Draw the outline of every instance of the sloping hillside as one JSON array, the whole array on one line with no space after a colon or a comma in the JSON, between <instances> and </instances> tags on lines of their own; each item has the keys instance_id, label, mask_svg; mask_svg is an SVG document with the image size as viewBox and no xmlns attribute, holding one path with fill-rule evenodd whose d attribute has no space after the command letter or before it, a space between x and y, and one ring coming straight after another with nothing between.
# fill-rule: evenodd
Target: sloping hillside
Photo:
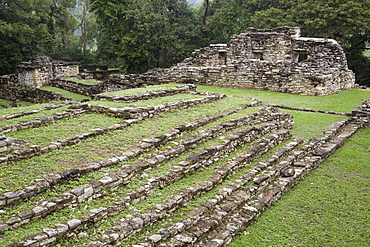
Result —
<instances>
[{"instance_id":1,"label":"sloping hillside","mask_svg":"<svg viewBox=\"0 0 370 247\"><path fill-rule=\"evenodd\" d=\"M228 243L305 175L324 161L361 127L346 114L370 97L370 91L351 90L323 97L314 97L235 89L168 84L153 86L143 89L133 89L101 95L88 102L70 101L3 109L0 116L0 164L1 246L221 246ZM341 98L346 100L346 105L329 103Z\"/></svg>"}]
</instances>

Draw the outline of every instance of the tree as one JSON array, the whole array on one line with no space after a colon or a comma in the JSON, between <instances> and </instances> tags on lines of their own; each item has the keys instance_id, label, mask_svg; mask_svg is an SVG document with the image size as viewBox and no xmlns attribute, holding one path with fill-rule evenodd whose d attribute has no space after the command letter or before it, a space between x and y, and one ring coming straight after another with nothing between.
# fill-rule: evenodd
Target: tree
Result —
<instances>
[{"instance_id":1,"label":"tree","mask_svg":"<svg viewBox=\"0 0 370 247\"><path fill-rule=\"evenodd\" d=\"M51 38L47 25L43 22L48 14L48 0L42 0L31 1L23 0L0 0L0 73L4 74L13 72L15 63L22 61L30 56L42 51L44 45L46 45Z\"/></svg>"},{"instance_id":2,"label":"tree","mask_svg":"<svg viewBox=\"0 0 370 247\"><path fill-rule=\"evenodd\" d=\"M137 0L129 1L107 0L93 0L92 3L97 16L100 31L98 39L98 49L100 56L108 60L118 62L123 69L130 73L140 73L155 67L167 67L182 60L191 51L198 46L201 41L200 36L200 24L195 21L195 16L185 0Z\"/></svg>"},{"instance_id":3,"label":"tree","mask_svg":"<svg viewBox=\"0 0 370 247\"><path fill-rule=\"evenodd\" d=\"M211 2L209 9L212 11L207 11L207 7L204 13L209 13L205 27L207 33L209 33L209 38L212 43L219 42L228 42L231 35L244 31L250 24L251 11L249 3L245 1L241 0L215 0Z\"/></svg>"},{"instance_id":4,"label":"tree","mask_svg":"<svg viewBox=\"0 0 370 247\"><path fill-rule=\"evenodd\" d=\"M0 0L0 74L12 73L17 62L28 60L32 55L47 55L59 59L61 55L67 54L69 50L75 48L77 43L77 39L74 35L76 24L76 20L71 10L75 5L75 0Z\"/></svg>"}]
</instances>

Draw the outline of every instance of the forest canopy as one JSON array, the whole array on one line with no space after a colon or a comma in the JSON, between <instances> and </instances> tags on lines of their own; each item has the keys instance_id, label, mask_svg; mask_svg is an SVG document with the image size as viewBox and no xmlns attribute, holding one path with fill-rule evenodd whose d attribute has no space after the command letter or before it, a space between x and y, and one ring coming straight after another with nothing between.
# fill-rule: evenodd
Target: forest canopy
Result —
<instances>
[{"instance_id":1,"label":"forest canopy","mask_svg":"<svg viewBox=\"0 0 370 247\"><path fill-rule=\"evenodd\" d=\"M118 66L126 73L141 73L156 67L169 67L186 58L195 49L212 43L227 42L232 34L237 34L252 26L258 28L272 28L280 26L300 26L303 36L329 38L339 41L347 55L349 67L356 73L356 83L370 86L370 59L369 55L370 43L370 0L294 0L213 0L197 1L175 0L0 0L0 74L12 73L17 62L26 61L33 55L47 55L59 60L104 64Z\"/></svg>"}]
</instances>

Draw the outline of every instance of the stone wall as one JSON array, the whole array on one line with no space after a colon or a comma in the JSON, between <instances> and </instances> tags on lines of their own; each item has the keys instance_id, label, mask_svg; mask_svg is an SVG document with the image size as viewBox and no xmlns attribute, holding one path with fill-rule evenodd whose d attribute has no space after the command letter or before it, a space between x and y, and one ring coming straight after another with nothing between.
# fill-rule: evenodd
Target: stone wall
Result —
<instances>
[{"instance_id":1,"label":"stone wall","mask_svg":"<svg viewBox=\"0 0 370 247\"><path fill-rule=\"evenodd\" d=\"M232 36L228 44L216 44L194 51L191 56L175 66L165 69L153 69L142 75L127 75L122 80L133 80L152 81L157 83L176 82L223 86L272 91L309 95L325 95L354 87L354 73L348 69L345 53L342 48L336 41L331 39L311 38L300 37L300 29L296 27L284 27L273 29L258 29L250 28L244 33Z\"/></svg>"},{"instance_id":2,"label":"stone wall","mask_svg":"<svg viewBox=\"0 0 370 247\"><path fill-rule=\"evenodd\" d=\"M16 82L14 82L14 86L15 85L25 86L31 88L39 88L49 84L51 80L60 77L66 77L77 76L79 72L79 63L75 62L68 62L53 60L49 57L43 56L33 56L29 62L23 62L16 65L15 73L16 75Z\"/></svg>"},{"instance_id":3,"label":"stone wall","mask_svg":"<svg viewBox=\"0 0 370 247\"><path fill-rule=\"evenodd\" d=\"M48 84L51 86L56 87L72 92L83 95L89 96L93 94L99 93L101 91L98 91L94 88L100 87L96 85L90 85L77 82L68 80L60 79L56 79L54 80L50 80L52 81Z\"/></svg>"},{"instance_id":4,"label":"stone wall","mask_svg":"<svg viewBox=\"0 0 370 247\"><path fill-rule=\"evenodd\" d=\"M0 98L1 98L12 101L26 101L34 103L41 103L53 101L53 100L57 101L68 100L59 94L53 92L37 89L39 88L17 87L2 85L0 85Z\"/></svg>"},{"instance_id":5,"label":"stone wall","mask_svg":"<svg viewBox=\"0 0 370 247\"><path fill-rule=\"evenodd\" d=\"M362 105L353 111L352 112L352 116L359 124L363 124L365 128L370 128L370 100L368 100L364 102L363 101Z\"/></svg>"}]
</instances>

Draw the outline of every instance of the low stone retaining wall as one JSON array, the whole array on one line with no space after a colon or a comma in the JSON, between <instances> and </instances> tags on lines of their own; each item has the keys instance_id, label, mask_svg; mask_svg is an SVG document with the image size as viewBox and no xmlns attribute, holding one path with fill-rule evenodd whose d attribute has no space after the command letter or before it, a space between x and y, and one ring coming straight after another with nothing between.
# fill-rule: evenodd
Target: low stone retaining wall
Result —
<instances>
[{"instance_id":1,"label":"low stone retaining wall","mask_svg":"<svg viewBox=\"0 0 370 247\"><path fill-rule=\"evenodd\" d=\"M8 120L10 119L22 117L24 116L33 114L38 113L42 111L54 109L59 108L65 105L76 103L78 102L70 101L66 101L64 102L63 102L51 105L37 109L29 111L19 112L21 113L16 113L0 117L0 121Z\"/></svg>"},{"instance_id":2,"label":"low stone retaining wall","mask_svg":"<svg viewBox=\"0 0 370 247\"><path fill-rule=\"evenodd\" d=\"M196 92L196 86L193 84L189 84L187 85L180 85L173 88L166 88L161 90L153 91L147 91L145 92L132 95L121 96L113 95L105 95L99 94L95 96L95 99L100 100L106 100L124 102L134 102L142 100L145 100L158 97L162 97L169 96L177 94L184 93Z\"/></svg>"},{"instance_id":3,"label":"low stone retaining wall","mask_svg":"<svg viewBox=\"0 0 370 247\"><path fill-rule=\"evenodd\" d=\"M328 114L341 115L350 116L353 114L349 113L345 113L332 111L318 110L313 109L309 108L304 108L292 107L283 105L273 104L269 104L269 106L285 109L301 111L312 112Z\"/></svg>"},{"instance_id":4,"label":"low stone retaining wall","mask_svg":"<svg viewBox=\"0 0 370 247\"><path fill-rule=\"evenodd\" d=\"M54 115L46 117L41 117L36 120L23 121L19 121L21 122L17 124L8 125L1 127L0 128L0 134L6 134L6 133L18 131L24 129L40 127L41 126L47 124L51 122L55 122L63 119L67 119L75 117L83 114L87 112L86 111L81 109L68 109L64 111L59 113L55 113Z\"/></svg>"},{"instance_id":5,"label":"low stone retaining wall","mask_svg":"<svg viewBox=\"0 0 370 247\"><path fill-rule=\"evenodd\" d=\"M62 101L67 100L69 99L65 98L59 94L53 92L42 90L35 88L36 89L25 88L15 87L3 85L0 85L0 98L13 101L26 101L34 103L43 103L53 101Z\"/></svg>"},{"instance_id":6,"label":"low stone retaining wall","mask_svg":"<svg viewBox=\"0 0 370 247\"><path fill-rule=\"evenodd\" d=\"M361 106L356 109L357 110L352 111L352 116L359 124L363 124L365 128L370 128L370 100L366 100L368 101L363 102Z\"/></svg>"},{"instance_id":7,"label":"low stone retaining wall","mask_svg":"<svg viewBox=\"0 0 370 247\"><path fill-rule=\"evenodd\" d=\"M272 123L257 127L250 127L245 130L235 133L225 140L223 144L219 145L199 151L198 158L195 159L194 155L189 156L186 163L182 163L172 168L170 172L168 172L161 176L156 178L148 179L148 183L145 187L145 189L139 188L128 194L120 203L120 205L117 203L115 207L105 208L100 208L92 211L87 215L79 219L74 219L74 227L68 227L68 222L62 223L57 225L63 225L63 231L58 232L57 228L55 229L44 229L42 233L37 234L30 239L20 244L20 246L29 245L29 244L39 242L40 244L45 243L50 243L56 240L56 237L60 237L81 225L86 224L100 220L108 214L113 214L113 215L122 210L121 207L126 207L127 203L134 200L139 200L152 193L159 188L169 185L178 180L187 174L191 173L203 166L207 166L216 160L221 156L232 151L238 146L252 141L257 138L282 126L277 123ZM113 183L114 179L111 177L105 177L100 180L100 184L106 184ZM121 175L128 174L126 173L121 173ZM47 234L52 231L52 234ZM96 188L95 186L92 191Z\"/></svg>"},{"instance_id":8,"label":"low stone retaining wall","mask_svg":"<svg viewBox=\"0 0 370 247\"><path fill-rule=\"evenodd\" d=\"M225 94L214 94L206 92L202 93L196 93L202 96L202 94L207 96L200 98L190 99L173 102L163 105L144 107L136 107L136 106L121 108L109 108L104 106L94 105L82 105L82 107L87 107L88 111L106 114L110 116L127 119L146 119L155 115L177 109L183 109L199 104L203 104L209 102L216 101L225 97Z\"/></svg>"},{"instance_id":9,"label":"low stone retaining wall","mask_svg":"<svg viewBox=\"0 0 370 247\"><path fill-rule=\"evenodd\" d=\"M239 120L235 119L231 121L232 125L223 123L209 133L202 134L202 140L198 140L200 138L195 138L191 140L186 140L180 144L163 152L158 153L152 157L149 157L144 163L124 166L118 172L109 174L105 177L97 181L93 181L88 187L74 189L68 193L64 193L58 197L50 201L41 201L33 210L33 212L23 212L9 219L6 223L6 227L3 223L3 229L14 229L19 226L24 224L36 217L36 220L42 213L43 217L57 209L62 208L77 202L81 202L104 195L107 188L113 189L121 186L125 184L143 170L165 160L167 160L184 152L205 141L205 140L214 138L220 135L226 131L241 125L249 124L249 121L245 121L245 118ZM60 175L54 174L46 179L50 185L60 183L63 178L62 172ZM287 127L292 127L288 123L288 119L292 119L290 114L279 114L283 116L272 115L272 119L286 118L287 122L281 121L282 124ZM256 127L260 130L267 130L276 124L271 123ZM22 215L31 214L26 220L22 220ZM84 171L82 170L78 171L75 169L75 176ZM116 163L123 160L123 158L116 158ZM255 123L263 120L258 118L257 118L254 121ZM155 147L159 144L151 142ZM97 167L95 163L94 169L90 169L95 171ZM105 162L104 166L106 167L109 163ZM184 162L180 165L187 166ZM257 113L254 117L258 117ZM258 155L256 151L254 155ZM193 154L192 159L195 158ZM197 140L196 144L194 140ZM38 214L35 213L37 210Z\"/></svg>"},{"instance_id":10,"label":"low stone retaining wall","mask_svg":"<svg viewBox=\"0 0 370 247\"><path fill-rule=\"evenodd\" d=\"M0 137L0 155L4 153L8 152L14 149L15 148L19 149L25 145L25 142L21 140L17 140L13 138L3 135L1 136ZM1 160L0 162L1 164Z\"/></svg>"},{"instance_id":11,"label":"low stone retaining wall","mask_svg":"<svg viewBox=\"0 0 370 247\"><path fill-rule=\"evenodd\" d=\"M49 84L51 86L56 87L75 93L83 95L90 96L97 93L99 93L101 92L96 90L97 85L89 85L73 81L60 79L54 79L56 80L52 80Z\"/></svg>"},{"instance_id":12,"label":"low stone retaining wall","mask_svg":"<svg viewBox=\"0 0 370 247\"><path fill-rule=\"evenodd\" d=\"M52 116L39 118L38 120L33 120L11 125L3 126L0 130L0 134L2 134L29 128L34 128L39 127L48 123L58 121L64 119L69 119L90 112L96 112L109 115L115 117L131 120L117 124L104 128L93 129L92 132L86 133L55 142L45 147L40 147L36 145L27 146L3 157L0 157L0 166L6 165L12 162L31 157L41 155L66 146L73 145L83 140L111 131L122 129L133 123L159 115L172 110L184 109L195 105L215 101L225 97L227 95L215 94L209 94L207 92L205 97L196 99L182 100L164 105L145 107L143 107L108 108L108 107L83 104L75 106L72 106L67 110L61 113L57 113Z\"/></svg>"}]
</instances>

